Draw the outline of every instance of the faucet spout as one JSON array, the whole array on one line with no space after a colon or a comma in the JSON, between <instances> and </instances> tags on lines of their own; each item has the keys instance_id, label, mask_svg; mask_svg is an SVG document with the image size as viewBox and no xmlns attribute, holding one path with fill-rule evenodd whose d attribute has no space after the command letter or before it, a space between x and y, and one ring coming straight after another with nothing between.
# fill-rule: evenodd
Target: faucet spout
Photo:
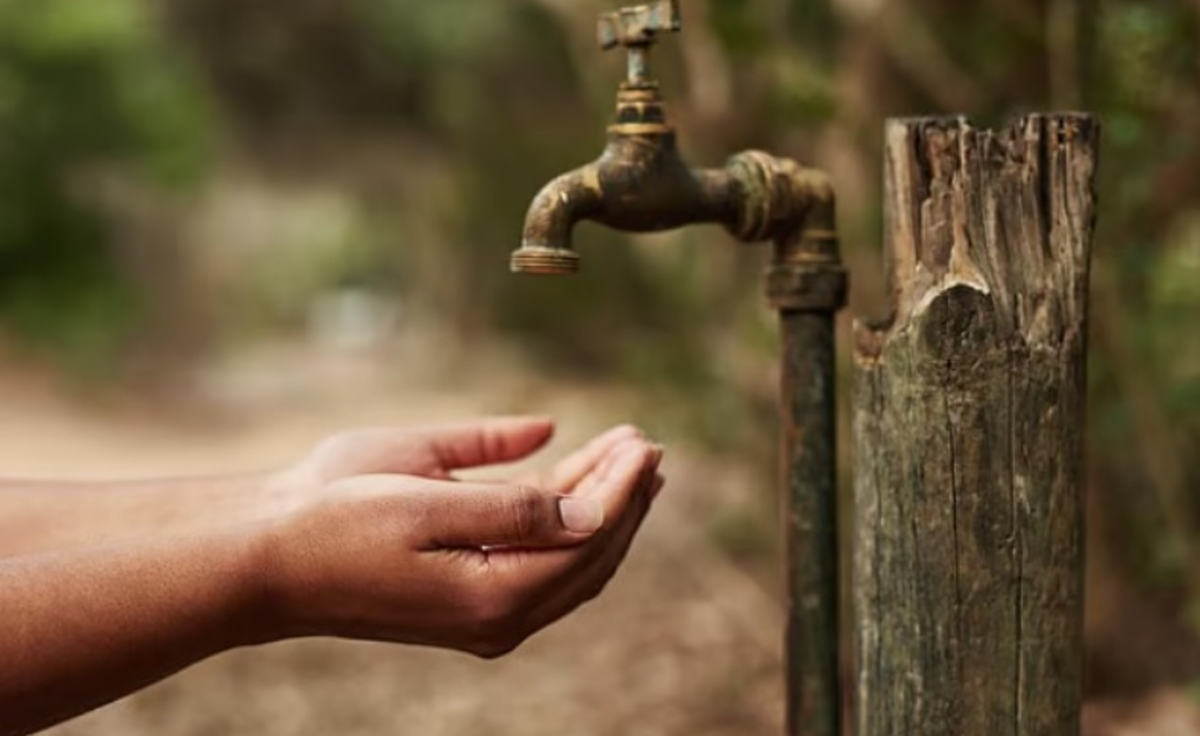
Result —
<instances>
[{"instance_id":1,"label":"faucet spout","mask_svg":"<svg viewBox=\"0 0 1200 736\"><path fill-rule=\"evenodd\" d=\"M599 187L597 164L592 163L559 176L547 184L534 198L527 214L521 247L512 254L511 267L514 272L541 274L559 274L576 272L579 267L579 256L571 246L571 236L576 221L593 217L604 199Z\"/></svg>"},{"instance_id":2,"label":"faucet spout","mask_svg":"<svg viewBox=\"0 0 1200 736\"><path fill-rule=\"evenodd\" d=\"M673 132L663 124L650 130L629 131L619 124L610 131L609 144L598 160L555 178L534 197L526 216L521 248L513 255L513 270L538 273L562 273L577 270L579 259L571 244L575 223L586 219L625 232L652 232L672 229L694 223L717 223L734 230L739 223L743 184L729 169L688 169L677 153Z\"/></svg>"},{"instance_id":3,"label":"faucet spout","mask_svg":"<svg viewBox=\"0 0 1200 736\"><path fill-rule=\"evenodd\" d=\"M677 151L674 131L663 122L635 121L610 126L608 144L599 159L551 180L534 198L526 215L521 246L510 259L513 272L556 274L577 272L580 259L571 242L574 228L579 221L592 221L624 232L656 232L700 223L719 224L742 242L776 241L776 261L819 260L837 261L837 248L834 191L825 173L754 150L735 155L721 168L688 168Z\"/></svg>"}]
</instances>

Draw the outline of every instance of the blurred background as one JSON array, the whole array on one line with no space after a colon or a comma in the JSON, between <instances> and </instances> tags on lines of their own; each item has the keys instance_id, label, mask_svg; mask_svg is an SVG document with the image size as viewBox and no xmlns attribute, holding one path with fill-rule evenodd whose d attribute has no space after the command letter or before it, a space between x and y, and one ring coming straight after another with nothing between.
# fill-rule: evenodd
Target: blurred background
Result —
<instances>
[{"instance_id":1,"label":"blurred background","mask_svg":"<svg viewBox=\"0 0 1200 736\"><path fill-rule=\"evenodd\" d=\"M441 420L501 411L553 412L563 424L552 454L610 423L633 418L669 445L670 488L624 572L603 599L502 662L483 664L446 654L331 642L303 642L219 657L141 695L58 729L60 734L287 734L409 732L432 734L778 734L781 705L778 501L774 484L776 331L760 292L761 249L736 246L715 228L633 238L584 225L577 236L584 272L570 279L517 279L506 270L530 197L554 175L596 157L623 60L594 46L594 15L617 4L592 0L0 0L0 466L7 475L87 476L221 471L286 462L323 434L346 425ZM880 137L885 116L963 113L983 127L1028 110L1092 110L1104 124L1092 294L1088 610L1088 728L1092 734L1200 734L1200 453L1200 2L1191 0L684 0L685 32L660 44L654 60L689 162L710 165L751 146L828 169L838 184L854 314L884 313L880 249Z\"/></svg>"}]
</instances>

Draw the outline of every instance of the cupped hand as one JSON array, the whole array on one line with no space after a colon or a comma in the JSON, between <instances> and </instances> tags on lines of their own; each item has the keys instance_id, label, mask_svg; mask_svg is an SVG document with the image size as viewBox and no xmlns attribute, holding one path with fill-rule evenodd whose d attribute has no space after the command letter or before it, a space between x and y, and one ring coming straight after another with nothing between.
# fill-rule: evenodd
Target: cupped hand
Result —
<instances>
[{"instance_id":1,"label":"cupped hand","mask_svg":"<svg viewBox=\"0 0 1200 736\"><path fill-rule=\"evenodd\" d=\"M520 460L542 448L554 434L554 420L540 417L498 417L448 424L409 428L369 428L344 431L323 440L301 460L271 477L267 485L274 494L283 498L287 507L293 508L323 498L337 481L363 475L402 474L441 480L451 480L453 471ZM519 482L566 493L578 483L613 446L624 439L641 436L640 429L626 424L612 428L552 467L517 478Z\"/></svg>"},{"instance_id":2,"label":"cupped hand","mask_svg":"<svg viewBox=\"0 0 1200 736\"><path fill-rule=\"evenodd\" d=\"M620 426L598 437L550 468L503 483L456 482L450 474L457 469L520 459L544 445L552 433L553 423L540 419L500 419L421 430L368 430L344 434L325 443L282 476L302 485L295 506L270 533L267 586L279 636L328 635L440 646L491 658L509 651L530 635L597 595L619 567L662 481L656 473L662 452L632 427Z\"/></svg>"}]
</instances>

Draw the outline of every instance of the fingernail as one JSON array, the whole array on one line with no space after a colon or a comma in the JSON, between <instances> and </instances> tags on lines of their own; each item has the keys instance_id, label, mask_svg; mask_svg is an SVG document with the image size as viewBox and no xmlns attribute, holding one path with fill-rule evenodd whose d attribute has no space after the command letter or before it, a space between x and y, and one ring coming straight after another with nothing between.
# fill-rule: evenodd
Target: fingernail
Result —
<instances>
[{"instance_id":1,"label":"fingernail","mask_svg":"<svg viewBox=\"0 0 1200 736\"><path fill-rule=\"evenodd\" d=\"M565 497L559 500L560 517L564 526L568 531L579 534L591 534L597 531L602 527L604 519L604 512L602 506L593 500L580 497Z\"/></svg>"}]
</instances>

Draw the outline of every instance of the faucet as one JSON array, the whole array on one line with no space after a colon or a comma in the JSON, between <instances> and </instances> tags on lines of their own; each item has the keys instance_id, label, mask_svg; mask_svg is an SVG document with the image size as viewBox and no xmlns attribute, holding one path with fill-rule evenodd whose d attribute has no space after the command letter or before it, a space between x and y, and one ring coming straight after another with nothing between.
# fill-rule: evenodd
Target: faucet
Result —
<instances>
[{"instance_id":1,"label":"faucet","mask_svg":"<svg viewBox=\"0 0 1200 736\"><path fill-rule=\"evenodd\" d=\"M720 223L738 242L771 242L772 258L765 277L766 296L781 319L782 355L780 407L785 514L788 615L785 642L787 665L787 733L791 736L840 736L842 704L839 682L839 646L834 317L845 302L848 281L839 256L834 189L826 173L757 150L733 155L722 168L689 168L681 157L658 83L649 76L649 52L662 34L683 30L678 0L661 0L601 15L597 36L601 49L623 48L627 54L627 73L617 92L615 121L608 128L607 145L597 160L553 179L533 198L526 217L521 245L511 256L511 269L517 273L564 274L579 270L580 259L571 242L575 223L587 219L627 233L661 231L698 223Z\"/></svg>"}]
</instances>

